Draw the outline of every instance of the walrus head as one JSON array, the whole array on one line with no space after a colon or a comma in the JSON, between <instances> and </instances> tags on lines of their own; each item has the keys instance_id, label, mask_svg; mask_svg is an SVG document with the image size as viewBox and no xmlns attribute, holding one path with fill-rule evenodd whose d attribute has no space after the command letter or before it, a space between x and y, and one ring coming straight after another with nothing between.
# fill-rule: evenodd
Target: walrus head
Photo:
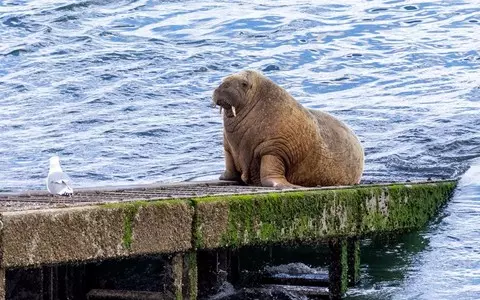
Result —
<instances>
[{"instance_id":1,"label":"walrus head","mask_svg":"<svg viewBox=\"0 0 480 300\"><path fill-rule=\"evenodd\" d=\"M224 109L226 118L232 118L237 116L248 103L254 88L254 77L256 72L247 70L229 76L224 79L218 88L216 88L213 94L213 106L220 106L220 112Z\"/></svg>"}]
</instances>

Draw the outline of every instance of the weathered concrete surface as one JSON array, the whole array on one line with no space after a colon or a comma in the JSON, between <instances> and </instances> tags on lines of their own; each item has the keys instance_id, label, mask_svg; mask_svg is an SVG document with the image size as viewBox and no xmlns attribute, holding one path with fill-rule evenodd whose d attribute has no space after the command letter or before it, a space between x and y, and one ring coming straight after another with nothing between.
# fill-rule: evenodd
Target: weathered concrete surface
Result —
<instances>
[{"instance_id":1,"label":"weathered concrete surface","mask_svg":"<svg viewBox=\"0 0 480 300\"><path fill-rule=\"evenodd\" d=\"M199 249L223 247L235 247L265 243L298 241L307 242L331 237L356 236L377 232L405 230L422 227L449 198L456 185L455 181L431 182L430 183L369 186L359 186L331 189L230 196L216 196L193 199L196 210L194 225L194 234L195 246Z\"/></svg>"},{"instance_id":2,"label":"weathered concrete surface","mask_svg":"<svg viewBox=\"0 0 480 300\"><path fill-rule=\"evenodd\" d=\"M360 279L360 240L356 237L347 238L347 251L348 255L347 259L348 269L348 286L355 286Z\"/></svg>"},{"instance_id":3,"label":"weathered concrete surface","mask_svg":"<svg viewBox=\"0 0 480 300\"><path fill-rule=\"evenodd\" d=\"M135 254L160 253L182 252L192 248L192 224L194 211L189 202L177 200L166 201L146 202L139 206L134 218L132 225L132 237L131 252Z\"/></svg>"},{"instance_id":4,"label":"weathered concrete surface","mask_svg":"<svg viewBox=\"0 0 480 300\"><path fill-rule=\"evenodd\" d=\"M84 207L86 208L59 210L51 210L7 213L3 213L4 227L3 251L4 255L2 266L6 268L10 267L36 265L73 260L81 260L117 256L127 253L122 247L123 227L123 214L112 210L100 210L95 207Z\"/></svg>"},{"instance_id":5,"label":"weathered concrete surface","mask_svg":"<svg viewBox=\"0 0 480 300\"><path fill-rule=\"evenodd\" d=\"M183 268L182 291L182 295L184 300L193 300L197 299L198 291L198 268L197 253L193 251L183 254Z\"/></svg>"},{"instance_id":6,"label":"weathered concrete surface","mask_svg":"<svg viewBox=\"0 0 480 300\"><path fill-rule=\"evenodd\" d=\"M331 261L329 267L329 299L341 299L342 295L347 291L348 283L348 247L346 239L333 239L329 241L330 257Z\"/></svg>"},{"instance_id":7,"label":"weathered concrete surface","mask_svg":"<svg viewBox=\"0 0 480 300\"><path fill-rule=\"evenodd\" d=\"M3 268L0 268L0 300L4 300L6 295L6 287L5 283L6 277L5 271L7 271Z\"/></svg>"},{"instance_id":8,"label":"weathered concrete surface","mask_svg":"<svg viewBox=\"0 0 480 300\"><path fill-rule=\"evenodd\" d=\"M191 229L193 210L187 202L174 200L113 204L75 208L41 210L22 212L3 212L3 258L1 266L5 268L75 261L96 260L137 254L177 252L191 249Z\"/></svg>"},{"instance_id":9,"label":"weathered concrete surface","mask_svg":"<svg viewBox=\"0 0 480 300\"><path fill-rule=\"evenodd\" d=\"M6 270L3 266L2 268L3 254L4 251L3 246L3 228L4 230L3 221L3 216L0 215L0 300L4 300L6 295Z\"/></svg>"},{"instance_id":10,"label":"weathered concrete surface","mask_svg":"<svg viewBox=\"0 0 480 300\"><path fill-rule=\"evenodd\" d=\"M440 182L405 185L363 185L347 187L236 195L224 195L173 200L134 201L75 207L26 211L8 211L1 214L3 224L1 253L3 257L0 266L6 268L79 261L96 260L133 255L188 252L197 249L209 249L221 247L235 247L265 243L298 241L307 242L331 237L358 236L373 232L403 230L423 226L442 204L446 202L456 184L455 180Z\"/></svg>"}]
</instances>

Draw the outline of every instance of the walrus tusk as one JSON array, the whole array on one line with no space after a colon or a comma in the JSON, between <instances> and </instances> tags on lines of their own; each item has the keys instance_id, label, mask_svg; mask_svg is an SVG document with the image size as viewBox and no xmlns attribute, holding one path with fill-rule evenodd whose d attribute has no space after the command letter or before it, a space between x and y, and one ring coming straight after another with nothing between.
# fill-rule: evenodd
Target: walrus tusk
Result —
<instances>
[{"instance_id":1,"label":"walrus tusk","mask_svg":"<svg viewBox=\"0 0 480 300\"><path fill-rule=\"evenodd\" d=\"M219 113L222 114L222 109L224 108L220 106L220 108Z\"/></svg>"},{"instance_id":2,"label":"walrus tusk","mask_svg":"<svg viewBox=\"0 0 480 300\"><path fill-rule=\"evenodd\" d=\"M234 117L236 117L236 112L235 107L232 106L231 108L233 113Z\"/></svg>"}]
</instances>

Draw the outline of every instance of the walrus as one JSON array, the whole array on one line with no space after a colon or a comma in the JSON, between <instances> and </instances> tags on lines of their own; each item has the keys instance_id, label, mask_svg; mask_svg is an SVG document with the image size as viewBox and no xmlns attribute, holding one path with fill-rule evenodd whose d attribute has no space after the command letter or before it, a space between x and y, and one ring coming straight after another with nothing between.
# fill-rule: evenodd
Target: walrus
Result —
<instances>
[{"instance_id":1,"label":"walrus","mask_svg":"<svg viewBox=\"0 0 480 300\"><path fill-rule=\"evenodd\" d=\"M247 70L227 76L213 92L213 106L220 106L220 112L224 111L223 116L223 139L225 158L225 170L219 180L232 180L251 185L273 187L308 187L358 184L361 178L364 166L364 150L358 138L348 126L328 113L303 107L284 89L257 71Z\"/></svg>"}]
</instances>

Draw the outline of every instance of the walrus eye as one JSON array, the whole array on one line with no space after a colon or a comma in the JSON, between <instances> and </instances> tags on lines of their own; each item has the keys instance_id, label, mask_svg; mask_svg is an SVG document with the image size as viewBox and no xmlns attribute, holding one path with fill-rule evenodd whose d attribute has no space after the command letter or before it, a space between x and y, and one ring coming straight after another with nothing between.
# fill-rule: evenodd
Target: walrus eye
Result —
<instances>
[{"instance_id":1,"label":"walrus eye","mask_svg":"<svg viewBox=\"0 0 480 300\"><path fill-rule=\"evenodd\" d=\"M248 82L244 81L243 80L241 84L244 89L246 89L248 86Z\"/></svg>"}]
</instances>

